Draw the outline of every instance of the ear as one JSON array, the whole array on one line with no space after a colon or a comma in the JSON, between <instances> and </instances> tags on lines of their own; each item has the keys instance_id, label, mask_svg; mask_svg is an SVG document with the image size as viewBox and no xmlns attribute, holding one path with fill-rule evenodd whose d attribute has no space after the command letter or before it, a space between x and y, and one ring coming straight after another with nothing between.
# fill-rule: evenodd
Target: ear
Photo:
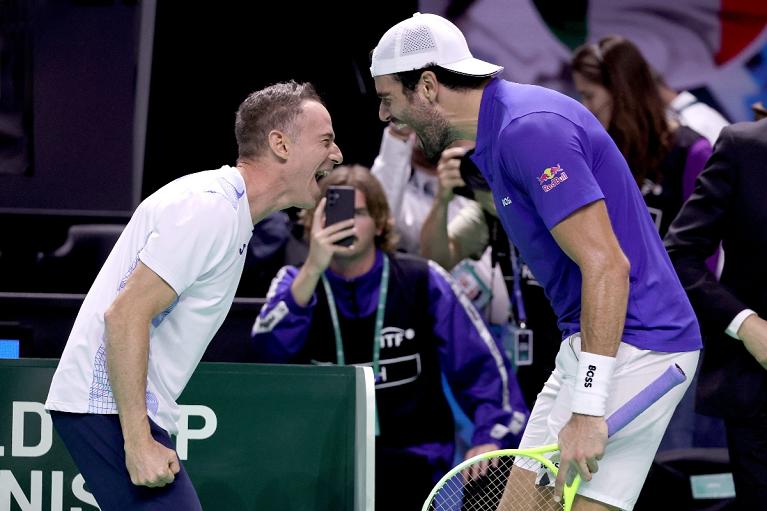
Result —
<instances>
[{"instance_id":1,"label":"ear","mask_svg":"<svg viewBox=\"0 0 767 511\"><path fill-rule=\"evenodd\" d=\"M289 153L289 142L287 134L278 130L271 130L268 136L269 146L274 155L281 160L287 160Z\"/></svg>"},{"instance_id":2,"label":"ear","mask_svg":"<svg viewBox=\"0 0 767 511\"><path fill-rule=\"evenodd\" d=\"M422 84L424 97L430 102L432 103L436 102L439 88L439 82L436 76L433 71L424 71L421 75L421 82Z\"/></svg>"}]
</instances>

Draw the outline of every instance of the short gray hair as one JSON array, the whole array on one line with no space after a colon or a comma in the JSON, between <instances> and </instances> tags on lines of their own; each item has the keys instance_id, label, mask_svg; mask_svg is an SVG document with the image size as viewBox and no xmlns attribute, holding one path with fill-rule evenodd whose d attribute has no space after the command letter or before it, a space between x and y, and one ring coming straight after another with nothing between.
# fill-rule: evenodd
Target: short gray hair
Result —
<instances>
[{"instance_id":1,"label":"short gray hair","mask_svg":"<svg viewBox=\"0 0 767 511\"><path fill-rule=\"evenodd\" d=\"M277 83L252 93L240 105L236 114L235 127L235 135L238 146L238 153L240 158L251 158L258 157L264 154L268 147L268 135L273 129L291 133L296 118L301 112L303 102L309 100L324 104L311 83L299 83L292 81Z\"/></svg>"}]
</instances>

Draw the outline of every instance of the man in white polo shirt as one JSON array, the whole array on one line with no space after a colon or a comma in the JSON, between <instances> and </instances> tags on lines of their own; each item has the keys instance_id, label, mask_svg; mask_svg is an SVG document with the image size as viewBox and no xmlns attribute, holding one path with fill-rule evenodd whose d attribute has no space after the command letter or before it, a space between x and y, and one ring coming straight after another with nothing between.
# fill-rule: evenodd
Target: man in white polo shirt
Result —
<instances>
[{"instance_id":1,"label":"man in white polo shirt","mask_svg":"<svg viewBox=\"0 0 767 511\"><path fill-rule=\"evenodd\" d=\"M239 155L236 166L190 174L171 182L144 200L138 207L95 280L82 305L55 374L46 404L56 427L102 510L201 509L199 499L173 448L169 435L177 431L178 408L176 401L231 306L242 271L252 226L271 212L293 206L314 208L320 192L316 182L343 159L334 139L331 117L311 84L291 82L276 84L251 94L238 108L235 127Z\"/></svg>"}]
</instances>

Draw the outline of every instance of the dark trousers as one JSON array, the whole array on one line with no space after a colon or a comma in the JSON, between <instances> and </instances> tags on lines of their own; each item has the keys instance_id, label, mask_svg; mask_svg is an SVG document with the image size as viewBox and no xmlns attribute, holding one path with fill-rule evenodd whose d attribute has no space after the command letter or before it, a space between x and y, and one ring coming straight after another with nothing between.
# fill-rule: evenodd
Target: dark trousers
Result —
<instances>
[{"instance_id":1,"label":"dark trousers","mask_svg":"<svg viewBox=\"0 0 767 511\"><path fill-rule=\"evenodd\" d=\"M725 420L730 458L736 493L737 509L764 509L767 504L767 406L763 406L759 413L753 417L745 418L741 420Z\"/></svg>"},{"instance_id":2,"label":"dark trousers","mask_svg":"<svg viewBox=\"0 0 767 511\"><path fill-rule=\"evenodd\" d=\"M141 511L170 510L201 511L202 507L189 477L182 464L172 483L160 488L152 488L133 485L125 464L124 441L118 415L78 414L51 411L51 416L55 427L84 478L89 490L94 496L102 511ZM151 433L155 440L171 449L175 449L168 433L150 420Z\"/></svg>"}]
</instances>

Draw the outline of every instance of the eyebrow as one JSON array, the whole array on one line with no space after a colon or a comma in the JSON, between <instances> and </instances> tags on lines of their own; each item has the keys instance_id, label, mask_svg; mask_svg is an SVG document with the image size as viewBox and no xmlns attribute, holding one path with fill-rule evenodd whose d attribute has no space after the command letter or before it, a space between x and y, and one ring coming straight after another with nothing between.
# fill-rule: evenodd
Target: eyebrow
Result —
<instances>
[{"instance_id":1,"label":"eyebrow","mask_svg":"<svg viewBox=\"0 0 767 511\"><path fill-rule=\"evenodd\" d=\"M383 99L387 97L391 96L391 93L387 92L382 92L384 93L377 93L377 96L381 99Z\"/></svg>"},{"instance_id":2,"label":"eyebrow","mask_svg":"<svg viewBox=\"0 0 767 511\"><path fill-rule=\"evenodd\" d=\"M322 139L328 138L332 141L335 140L335 134L332 132L325 132L327 133L323 133L320 137Z\"/></svg>"}]
</instances>

